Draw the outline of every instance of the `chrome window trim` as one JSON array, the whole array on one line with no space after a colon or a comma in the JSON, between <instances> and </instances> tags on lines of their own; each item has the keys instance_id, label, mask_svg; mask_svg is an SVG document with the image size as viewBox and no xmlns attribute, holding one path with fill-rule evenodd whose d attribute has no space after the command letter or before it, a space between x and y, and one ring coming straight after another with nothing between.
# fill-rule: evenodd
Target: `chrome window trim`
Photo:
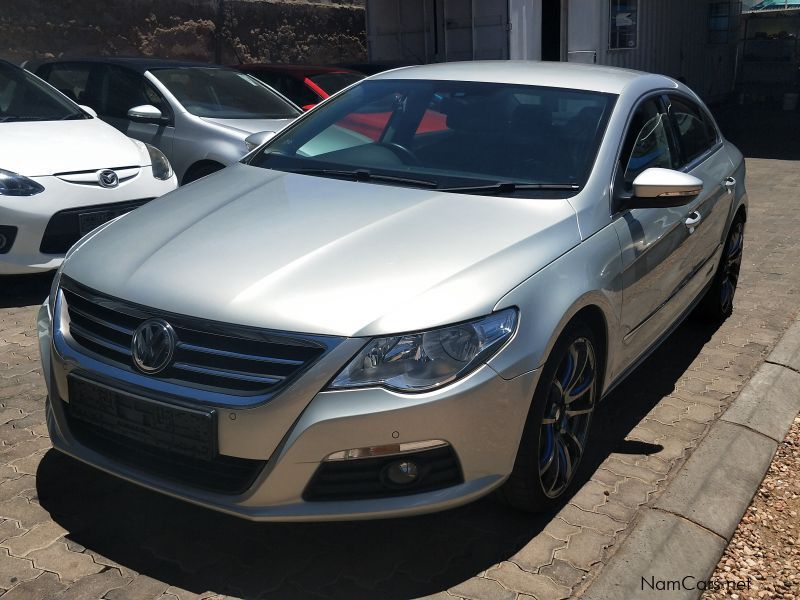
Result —
<instances>
[{"instance_id":1,"label":"chrome window trim","mask_svg":"<svg viewBox=\"0 0 800 600\"><path fill-rule=\"evenodd\" d=\"M685 101L689 101L699 109L710 121L714 127L717 137L717 142L703 154L682 165L678 170L682 172L687 173L715 154L724 146L724 140L716 122L707 110L686 94L680 90L670 89L660 89L655 91L651 90L639 97L627 116L622 135L619 140L609 184L609 213L612 222L628 209L621 210L615 209L615 184L623 147L634 115L644 103L652 99L667 98L670 94L679 96ZM670 131L673 125L670 123Z\"/></svg>"}]
</instances>

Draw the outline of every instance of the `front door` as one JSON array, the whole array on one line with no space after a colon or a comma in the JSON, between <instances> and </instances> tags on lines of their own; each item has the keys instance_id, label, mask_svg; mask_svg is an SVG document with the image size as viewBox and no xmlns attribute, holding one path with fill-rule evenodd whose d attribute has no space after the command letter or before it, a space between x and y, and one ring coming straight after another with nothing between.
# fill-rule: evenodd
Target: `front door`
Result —
<instances>
[{"instance_id":1,"label":"front door","mask_svg":"<svg viewBox=\"0 0 800 600\"><path fill-rule=\"evenodd\" d=\"M623 264L623 302L621 318L624 344L617 371L627 366L658 339L680 314L686 293L687 277L694 263L692 246L689 240L691 234L685 223L688 215L695 210L696 201L685 206L666 208L644 208L624 209L617 214L614 225L621 243ZM656 167L672 169L681 168L681 152L672 136L666 107L660 97L653 97L640 104L629 127L618 167L615 195L631 193L633 180L647 168Z\"/></svg>"}]
</instances>

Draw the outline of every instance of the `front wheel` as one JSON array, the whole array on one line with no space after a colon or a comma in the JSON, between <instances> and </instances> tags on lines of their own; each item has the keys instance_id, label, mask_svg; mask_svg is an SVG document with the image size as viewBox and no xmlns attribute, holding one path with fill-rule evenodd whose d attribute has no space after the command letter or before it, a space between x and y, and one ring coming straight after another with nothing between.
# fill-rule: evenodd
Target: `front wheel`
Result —
<instances>
[{"instance_id":1,"label":"front wheel","mask_svg":"<svg viewBox=\"0 0 800 600\"><path fill-rule=\"evenodd\" d=\"M601 375L595 335L586 324L578 322L568 328L556 344L544 367L536 390L523 433L512 474L497 493L501 501L516 508L528 511L541 511L553 507L569 490L586 449L592 418L600 390Z\"/></svg>"}]
</instances>

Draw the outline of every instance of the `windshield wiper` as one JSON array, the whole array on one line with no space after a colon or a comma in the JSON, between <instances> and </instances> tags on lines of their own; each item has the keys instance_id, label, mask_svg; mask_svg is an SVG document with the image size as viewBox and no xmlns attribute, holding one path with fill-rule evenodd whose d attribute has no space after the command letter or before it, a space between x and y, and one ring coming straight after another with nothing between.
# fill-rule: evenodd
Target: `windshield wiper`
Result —
<instances>
[{"instance_id":1,"label":"windshield wiper","mask_svg":"<svg viewBox=\"0 0 800 600\"><path fill-rule=\"evenodd\" d=\"M462 187L442 188L438 191L457 193L495 194L510 193L517 191L535 190L544 191L579 191L581 186L576 184L562 183L527 183L505 182L497 182L497 183L478 186Z\"/></svg>"},{"instance_id":2,"label":"windshield wiper","mask_svg":"<svg viewBox=\"0 0 800 600\"><path fill-rule=\"evenodd\" d=\"M351 178L355 181L364 182L375 181L397 183L423 187L437 187L437 183L433 181L373 173L366 169L345 170L304 168L302 169L289 169L290 172L301 174Z\"/></svg>"}]
</instances>

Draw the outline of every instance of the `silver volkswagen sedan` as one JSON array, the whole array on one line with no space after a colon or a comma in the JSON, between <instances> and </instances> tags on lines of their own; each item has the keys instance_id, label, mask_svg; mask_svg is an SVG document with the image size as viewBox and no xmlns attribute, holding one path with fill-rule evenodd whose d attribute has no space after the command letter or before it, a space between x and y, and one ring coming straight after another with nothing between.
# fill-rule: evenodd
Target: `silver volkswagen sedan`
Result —
<instances>
[{"instance_id":1,"label":"silver volkswagen sedan","mask_svg":"<svg viewBox=\"0 0 800 600\"><path fill-rule=\"evenodd\" d=\"M722 136L704 104L689 88L664 76L585 65L518 62L476 62L410 67L366 79L308 113L232 167L167 195L90 233L71 250L39 315L40 348L48 390L47 421L55 449L140 485L211 508L256 520L332 520L421 514L462 504L494 491L506 503L525 510L548 509L568 493L584 454L596 405L694 309L717 322L730 315L739 272L747 207L742 154Z\"/></svg>"}]
</instances>

